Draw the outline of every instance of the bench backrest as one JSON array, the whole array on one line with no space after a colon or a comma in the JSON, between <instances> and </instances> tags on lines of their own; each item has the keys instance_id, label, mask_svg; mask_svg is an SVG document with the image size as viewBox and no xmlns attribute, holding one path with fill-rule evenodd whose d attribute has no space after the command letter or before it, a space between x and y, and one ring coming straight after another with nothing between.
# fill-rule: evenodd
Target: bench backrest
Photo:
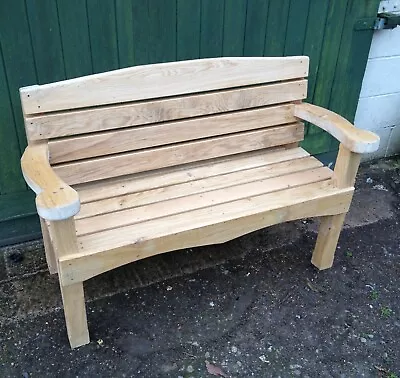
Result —
<instances>
[{"instance_id":1,"label":"bench backrest","mask_svg":"<svg viewBox=\"0 0 400 378\"><path fill-rule=\"evenodd\" d=\"M286 57L282 58L220 58L175 62L132 67L44 85L20 88L28 143L47 139L50 153L50 162L58 174L70 185L156 169L255 150L295 143L303 139L304 129L294 116L293 103L303 100L307 94L308 57Z\"/></svg>"}]
</instances>

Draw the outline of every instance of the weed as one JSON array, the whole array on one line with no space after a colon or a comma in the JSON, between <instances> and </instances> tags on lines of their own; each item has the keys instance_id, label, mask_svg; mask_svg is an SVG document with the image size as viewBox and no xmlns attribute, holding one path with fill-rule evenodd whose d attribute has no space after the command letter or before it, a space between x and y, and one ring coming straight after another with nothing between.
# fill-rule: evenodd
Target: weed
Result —
<instances>
[{"instance_id":1,"label":"weed","mask_svg":"<svg viewBox=\"0 0 400 378\"><path fill-rule=\"evenodd\" d=\"M346 253L346 257L353 257L353 253L350 251L346 251L345 255Z\"/></svg>"},{"instance_id":2,"label":"weed","mask_svg":"<svg viewBox=\"0 0 400 378\"><path fill-rule=\"evenodd\" d=\"M379 298L379 294L378 291L374 290L370 293L370 296L371 300L377 300Z\"/></svg>"},{"instance_id":3,"label":"weed","mask_svg":"<svg viewBox=\"0 0 400 378\"><path fill-rule=\"evenodd\" d=\"M381 314L381 316L386 318L390 317L393 313L393 310L386 306L380 308Z\"/></svg>"}]
</instances>

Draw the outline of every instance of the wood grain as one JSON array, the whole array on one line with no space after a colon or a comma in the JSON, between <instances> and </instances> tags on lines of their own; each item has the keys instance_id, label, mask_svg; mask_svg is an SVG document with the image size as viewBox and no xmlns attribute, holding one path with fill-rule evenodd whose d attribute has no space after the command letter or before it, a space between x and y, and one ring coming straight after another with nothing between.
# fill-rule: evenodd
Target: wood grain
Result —
<instances>
[{"instance_id":1,"label":"wood grain","mask_svg":"<svg viewBox=\"0 0 400 378\"><path fill-rule=\"evenodd\" d=\"M78 192L82 204L109 198L121 196L131 193L136 193L167 186L196 181L208 177L214 177L223 174L227 174L246 170L259 167L265 167L267 170L269 165L287 161L292 161L310 156L303 148L295 148L290 150L278 149L265 149L256 151L252 151L236 155L196 162L182 166L169 167L153 172L146 172L95 182L78 185L75 187Z\"/></svg>"},{"instance_id":2,"label":"wood grain","mask_svg":"<svg viewBox=\"0 0 400 378\"><path fill-rule=\"evenodd\" d=\"M222 173L216 176L206 177L202 179L193 180L183 183L169 185L169 182L164 182L163 186L158 188L153 188L139 192L131 193L104 199L88 203L82 205L80 211L74 218L79 219L86 218L101 214L105 214L118 211L129 208L143 206L149 204L200 193L208 192L214 190L231 187L236 185L248 183L274 177L285 175L296 172L304 172L306 175L308 170L318 168L323 164L313 157L308 157L300 159L290 160L274 164L264 165L259 167L227 173ZM238 166L241 163L237 162Z\"/></svg>"},{"instance_id":3,"label":"wood grain","mask_svg":"<svg viewBox=\"0 0 400 378\"><path fill-rule=\"evenodd\" d=\"M304 217L321 216L340 213L348 210L353 189L337 189L328 182L320 182L296 188L289 189L256 197L251 200L240 200L205 209L200 209L190 213L176 215L163 221L155 220L137 225L129 226L116 230L110 230L103 233L101 239L105 244L100 243L98 234L87 235L79 238L82 245L78 254L66 256L60 259L60 278L65 286L83 279L88 279L96 275L125 264L164 252L197 246L224 242L264 227L279 223ZM171 230L171 221L175 226Z\"/></svg>"},{"instance_id":4,"label":"wood grain","mask_svg":"<svg viewBox=\"0 0 400 378\"><path fill-rule=\"evenodd\" d=\"M43 218L40 218L41 231L42 233L46 259L47 264L50 274L54 274L57 273L57 261L53 245L48 228L48 226L46 222Z\"/></svg>"},{"instance_id":5,"label":"wood grain","mask_svg":"<svg viewBox=\"0 0 400 378\"><path fill-rule=\"evenodd\" d=\"M81 219L76 220L77 236L125 226L131 224L139 224L148 220L166 217L179 213L189 212L195 210L237 200L243 198L249 199L262 194L299 186L328 179L332 176L332 171L326 167L312 169L271 178L265 178L260 180L248 182L220 188L212 189L213 179L209 190L208 185L209 178L202 181L204 186L203 192L197 193L192 193L186 185L175 188L178 198L168 198L168 194L158 193L149 193L150 198L155 202L145 205L139 204L135 207L122 210Z\"/></svg>"},{"instance_id":6,"label":"wood grain","mask_svg":"<svg viewBox=\"0 0 400 378\"><path fill-rule=\"evenodd\" d=\"M75 215L80 210L80 202L77 192L69 186L57 176L50 165L48 159L48 147L46 142L38 144L30 145L26 148L21 160L21 166L24 177L27 184L36 194L36 205L38 213L41 217L47 220L61 220L69 218Z\"/></svg>"},{"instance_id":7,"label":"wood grain","mask_svg":"<svg viewBox=\"0 0 400 378\"><path fill-rule=\"evenodd\" d=\"M62 296L64 312L68 336L72 348L74 348L89 343L89 334L88 330L86 312L83 285L82 281L64 287L60 279L60 287ZM50 234L57 260L64 256L72 255L78 251L77 238L75 231L75 223L73 218L65 220L51 221L48 228Z\"/></svg>"},{"instance_id":8,"label":"wood grain","mask_svg":"<svg viewBox=\"0 0 400 378\"><path fill-rule=\"evenodd\" d=\"M312 264L320 270L328 269L333 266L334 256L335 252L344 221L346 213L342 213L342 214L326 216L322 217L318 232L318 235L314 251L312 257Z\"/></svg>"},{"instance_id":9,"label":"wood grain","mask_svg":"<svg viewBox=\"0 0 400 378\"><path fill-rule=\"evenodd\" d=\"M219 115L202 117L174 122L170 122L140 127L135 127L69 138L58 139L49 141L50 160L51 164L106 155L164 145L215 136L228 134L283 124L296 122L293 112L293 105L282 105L272 107L262 108Z\"/></svg>"},{"instance_id":10,"label":"wood grain","mask_svg":"<svg viewBox=\"0 0 400 378\"><path fill-rule=\"evenodd\" d=\"M312 259L312 263L319 269L321 270L330 268L333 264L335 251L344 222L346 213L335 215L322 217L319 228L318 235ZM360 154L350 151L344 144L340 144L339 152L334 171L333 184L339 188L353 187L360 162L361 156Z\"/></svg>"},{"instance_id":11,"label":"wood grain","mask_svg":"<svg viewBox=\"0 0 400 378\"><path fill-rule=\"evenodd\" d=\"M295 104L295 116L299 117L302 120L310 122L322 129L326 131L333 136L351 151L357 153L367 153L376 151L379 147L380 140L378 135L372 132L356 128L347 120L335 113L323 108L310 104Z\"/></svg>"},{"instance_id":12,"label":"wood grain","mask_svg":"<svg viewBox=\"0 0 400 378\"><path fill-rule=\"evenodd\" d=\"M203 140L183 143L140 151L126 153L70 163L55 165L54 169L57 174L70 185L151 170L203 160L276 146L290 143L301 140L304 134L304 124L297 123L289 125L274 127L224 136L210 138Z\"/></svg>"},{"instance_id":13,"label":"wood grain","mask_svg":"<svg viewBox=\"0 0 400 378\"><path fill-rule=\"evenodd\" d=\"M356 176L361 159L361 155L356 153L352 152L348 149L342 144L339 146L339 151L334 171L334 182L339 188L350 187L354 186Z\"/></svg>"},{"instance_id":14,"label":"wood grain","mask_svg":"<svg viewBox=\"0 0 400 378\"><path fill-rule=\"evenodd\" d=\"M83 283L82 281L66 286L61 284L60 286L63 303L64 314L68 336L71 348L75 348L89 343L90 341L87 320L85 301L84 294Z\"/></svg>"},{"instance_id":15,"label":"wood grain","mask_svg":"<svg viewBox=\"0 0 400 378\"><path fill-rule=\"evenodd\" d=\"M66 111L26 117L25 122L26 132L29 140L37 140L76 135L107 130L174 120L238 110L300 100L306 97L307 89L307 80L293 81L266 85L245 87L219 91L215 92L152 100L144 102L112 105L82 110Z\"/></svg>"},{"instance_id":16,"label":"wood grain","mask_svg":"<svg viewBox=\"0 0 400 378\"><path fill-rule=\"evenodd\" d=\"M280 208L231 219L217 224L191 229L175 234L169 234L149 240L143 239L129 245L105 251L101 251L94 253L81 253L60 259L60 279L66 286L82 279L89 279L97 275L128 263L166 252L199 246L221 243L271 225L294 220L306 217L323 216L343 210L347 211L349 204L349 193L338 193L332 194L328 192L325 197L304 197L302 202L296 203L287 208Z\"/></svg>"},{"instance_id":17,"label":"wood grain","mask_svg":"<svg viewBox=\"0 0 400 378\"><path fill-rule=\"evenodd\" d=\"M215 90L306 77L308 73L309 57L302 57L266 58L215 58L199 60L175 62L138 66L112 71L45 85L20 88L21 101L25 114L32 114L116 103L119 103Z\"/></svg>"},{"instance_id":18,"label":"wood grain","mask_svg":"<svg viewBox=\"0 0 400 378\"><path fill-rule=\"evenodd\" d=\"M285 207L298 203L316 198L328 197L333 193L353 193L353 188L339 189L334 187L331 182L328 180L303 186L257 196L250 199L246 198L184 213L123 227L80 236L78 240L79 246L79 253L89 254L142 242L171 234L221 223L232 219ZM342 213L345 207L342 202L338 201L335 206L337 210L333 214ZM348 207L350 203L344 205Z\"/></svg>"}]
</instances>

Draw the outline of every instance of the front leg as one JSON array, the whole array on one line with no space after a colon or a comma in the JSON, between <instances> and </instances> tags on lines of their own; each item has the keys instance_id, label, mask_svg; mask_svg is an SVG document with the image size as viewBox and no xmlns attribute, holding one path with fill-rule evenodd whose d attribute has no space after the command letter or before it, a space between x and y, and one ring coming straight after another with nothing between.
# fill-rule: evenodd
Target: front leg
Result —
<instances>
[{"instance_id":1,"label":"front leg","mask_svg":"<svg viewBox=\"0 0 400 378\"><path fill-rule=\"evenodd\" d=\"M346 213L338 215L326 216L321 218L321 223L319 229L316 245L313 253L311 262L315 266L320 270L331 268L333 264L334 256L340 234L344 221Z\"/></svg>"},{"instance_id":2,"label":"front leg","mask_svg":"<svg viewBox=\"0 0 400 378\"><path fill-rule=\"evenodd\" d=\"M316 244L312 258L312 262L317 268L321 270L329 268L333 265L334 256L340 233L342 229L346 213L342 213L337 215L322 217ZM357 172L360 162L360 154L352 152L343 145L341 143L333 176L334 184L339 188L345 188L352 187L354 184Z\"/></svg>"},{"instance_id":3,"label":"front leg","mask_svg":"<svg viewBox=\"0 0 400 378\"><path fill-rule=\"evenodd\" d=\"M64 286L60 280L60 285L63 303L64 312L68 336L72 349L90 342L87 321L83 286L83 282L79 282L69 285ZM57 258L71 254L77 253L78 249L77 244L77 240L75 228L75 223L73 217L66 220L56 221L50 222L50 231L54 246L55 251ZM61 275L59 271L59 280Z\"/></svg>"},{"instance_id":4,"label":"front leg","mask_svg":"<svg viewBox=\"0 0 400 378\"><path fill-rule=\"evenodd\" d=\"M71 348L75 348L89 343L90 341L88 329L85 304L83 282L79 282L71 285L65 286L60 285L63 303L66 324L68 336Z\"/></svg>"}]
</instances>

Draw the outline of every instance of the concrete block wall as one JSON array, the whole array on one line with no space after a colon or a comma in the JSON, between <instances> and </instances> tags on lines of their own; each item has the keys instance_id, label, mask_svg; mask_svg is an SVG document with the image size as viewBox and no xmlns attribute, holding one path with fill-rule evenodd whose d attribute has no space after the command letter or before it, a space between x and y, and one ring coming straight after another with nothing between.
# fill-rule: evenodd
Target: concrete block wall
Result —
<instances>
[{"instance_id":1,"label":"concrete block wall","mask_svg":"<svg viewBox=\"0 0 400 378\"><path fill-rule=\"evenodd\" d=\"M355 126L376 132L381 138L381 143L380 148L376 153L365 156L368 160L373 158L392 156L400 153L400 27L393 29L377 30L374 34L362 87L358 106L355 119ZM381 2L379 11L388 12L400 12L400 0L385 0Z\"/></svg>"}]
</instances>

